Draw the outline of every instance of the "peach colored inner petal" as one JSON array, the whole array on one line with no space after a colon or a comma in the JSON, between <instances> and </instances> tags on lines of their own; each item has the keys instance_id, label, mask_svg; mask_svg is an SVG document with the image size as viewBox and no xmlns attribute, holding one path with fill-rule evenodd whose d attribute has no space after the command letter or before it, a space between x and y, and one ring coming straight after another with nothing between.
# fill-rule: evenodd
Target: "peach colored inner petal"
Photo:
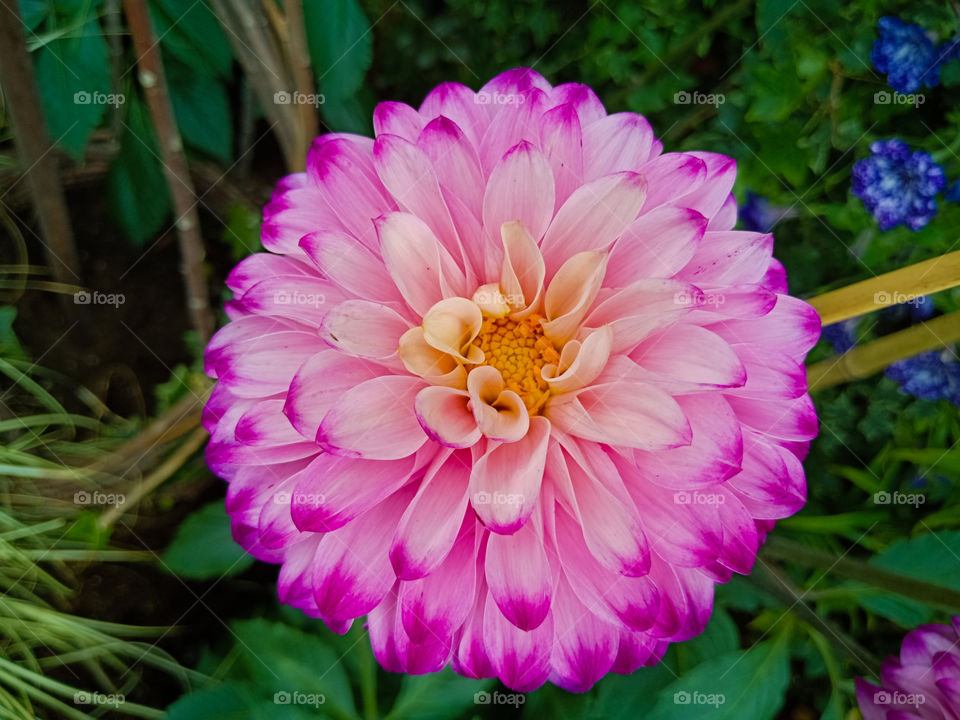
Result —
<instances>
[{"instance_id":1,"label":"peach colored inner petal","mask_svg":"<svg viewBox=\"0 0 960 720\"><path fill-rule=\"evenodd\" d=\"M500 286L503 293L514 312L513 318L522 318L537 310L540 304L545 276L545 264L535 240L519 221L505 222L501 228L501 237L504 249L504 256L501 273Z\"/></svg>"},{"instance_id":2,"label":"peach colored inner petal","mask_svg":"<svg viewBox=\"0 0 960 720\"><path fill-rule=\"evenodd\" d=\"M479 332L483 322L482 313L477 305L461 296L442 300L431 307L423 318L424 339L431 346L463 362L477 364L483 361L483 353L471 344Z\"/></svg>"},{"instance_id":3,"label":"peach colored inner petal","mask_svg":"<svg viewBox=\"0 0 960 720\"><path fill-rule=\"evenodd\" d=\"M561 266L551 281L545 295L544 302L547 321L543 323L545 334L557 345L561 345L573 337L584 317L589 310L600 289L606 269L609 253L598 251L586 251L572 256Z\"/></svg>"}]
</instances>

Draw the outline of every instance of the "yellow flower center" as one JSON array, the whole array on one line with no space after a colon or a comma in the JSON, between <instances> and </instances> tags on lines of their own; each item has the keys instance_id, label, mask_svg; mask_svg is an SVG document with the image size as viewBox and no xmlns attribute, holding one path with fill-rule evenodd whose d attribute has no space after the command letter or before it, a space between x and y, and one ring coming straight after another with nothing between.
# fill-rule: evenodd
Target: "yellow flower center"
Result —
<instances>
[{"instance_id":1,"label":"yellow flower center","mask_svg":"<svg viewBox=\"0 0 960 720\"><path fill-rule=\"evenodd\" d=\"M516 392L523 401L530 415L537 415L549 397L549 387L540 374L544 365L558 363L560 356L549 340L544 336L539 315L534 314L520 320L492 317L485 315L479 333L472 344L484 352L484 361L479 364L491 366L500 372L506 389Z\"/></svg>"}]
</instances>

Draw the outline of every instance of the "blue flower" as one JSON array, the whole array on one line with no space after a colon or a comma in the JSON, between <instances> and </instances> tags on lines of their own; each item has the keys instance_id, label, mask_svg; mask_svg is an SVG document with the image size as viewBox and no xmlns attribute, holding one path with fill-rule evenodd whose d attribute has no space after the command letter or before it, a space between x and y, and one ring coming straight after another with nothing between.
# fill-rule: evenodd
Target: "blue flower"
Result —
<instances>
[{"instance_id":1,"label":"blue flower","mask_svg":"<svg viewBox=\"0 0 960 720\"><path fill-rule=\"evenodd\" d=\"M888 230L902 223L915 231L925 226L937 213L936 195L942 190L945 184L944 170L932 159L929 153L922 151L911 152L909 145L895 138L885 141L875 141L870 146L871 156L860 160L854 164L852 174L852 191L864 204L877 221L881 230Z\"/></svg>"},{"instance_id":2,"label":"blue flower","mask_svg":"<svg viewBox=\"0 0 960 720\"><path fill-rule=\"evenodd\" d=\"M846 352L853 348L856 344L856 337L855 333L857 324L857 317L831 324L823 327L821 335L826 340L833 346L834 350L838 355Z\"/></svg>"},{"instance_id":3,"label":"blue flower","mask_svg":"<svg viewBox=\"0 0 960 720\"><path fill-rule=\"evenodd\" d=\"M944 200L951 202L960 202L960 180L956 180L951 184L947 188L944 195Z\"/></svg>"},{"instance_id":4,"label":"blue flower","mask_svg":"<svg viewBox=\"0 0 960 720\"><path fill-rule=\"evenodd\" d=\"M960 363L953 361L945 361L941 352L930 351L891 364L886 370L886 376L900 384L903 391L925 400L933 400L946 399L960 406Z\"/></svg>"},{"instance_id":5,"label":"blue flower","mask_svg":"<svg viewBox=\"0 0 960 720\"><path fill-rule=\"evenodd\" d=\"M884 17L878 21L879 35L871 51L871 61L878 72L887 74L887 80L890 87L901 93L907 94L914 93L923 85L934 87L940 83L939 66L943 60L942 55L949 55L952 48L937 48L922 26L914 24L907 24L895 17Z\"/></svg>"},{"instance_id":6,"label":"blue flower","mask_svg":"<svg viewBox=\"0 0 960 720\"><path fill-rule=\"evenodd\" d=\"M908 325L915 321L921 321L929 319L933 314L936 308L933 302L929 296L923 295L911 299L905 302L886 307L882 312L886 319L895 324Z\"/></svg>"},{"instance_id":7,"label":"blue flower","mask_svg":"<svg viewBox=\"0 0 960 720\"><path fill-rule=\"evenodd\" d=\"M748 190L745 202L739 207L739 220L745 229L754 232L768 233L779 221L797 215L795 210L772 205L768 199Z\"/></svg>"}]
</instances>

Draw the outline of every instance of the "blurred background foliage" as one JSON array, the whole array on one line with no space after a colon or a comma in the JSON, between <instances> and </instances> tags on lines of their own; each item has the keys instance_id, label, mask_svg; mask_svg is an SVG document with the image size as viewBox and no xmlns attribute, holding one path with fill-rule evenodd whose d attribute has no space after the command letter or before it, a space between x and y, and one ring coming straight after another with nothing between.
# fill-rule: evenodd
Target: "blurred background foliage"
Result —
<instances>
[{"instance_id":1,"label":"blurred background foliage","mask_svg":"<svg viewBox=\"0 0 960 720\"><path fill-rule=\"evenodd\" d=\"M0 196L6 241L0 249L0 555L0 717L83 718L110 714L190 720L228 718L439 718L516 716L572 718L700 718L704 708L675 702L677 692L723 693L728 700L710 716L746 720L856 717L852 678L870 675L910 627L960 613L960 492L960 417L949 399L921 399L903 390L902 376L877 375L816 393L822 430L806 462L810 499L804 511L781 523L752 575L718 588L716 610L705 634L672 647L662 664L627 677L610 675L585 695L572 695L547 685L514 706L476 704L474 694L505 688L444 673L420 677L390 675L377 667L359 623L343 638L275 601L275 568L255 563L233 544L222 505L223 487L203 466L196 418L209 385L200 372L201 339L190 327L180 287L173 199L119 0L18 0L37 88L71 215L81 270L75 286L49 280L5 106L0 117ZM780 211L775 252L787 268L792 293L806 297L955 249L960 206L946 201L926 228L882 231L850 189L851 168L875 139L897 137L932 155L952 181L960 177L960 61L943 66L941 86L923 89L923 105L876 103L874 93L890 90L869 59L880 16L894 13L945 41L958 33L957 3L800 0L713 2L610 0L556 3L530 0L305 0L300 18L318 101L317 130L371 133L371 112L378 99L416 103L436 84L454 79L475 88L510 66L532 66L552 81L591 84L609 109L646 114L667 150L705 149L732 155L740 164L736 192L743 203L754 192ZM196 190L207 259L201 271L216 301L228 299L222 279L237 260L258 249L260 210L276 180L294 167L281 130L297 120L270 102L229 9L253 8L268 29L280 3L148 0L170 99ZM915 308L898 306L845 325L849 346L917 323ZM69 296L85 287L126 296L116 307L69 306ZM924 318L957 310L960 293L949 290L928 298ZM278 706L276 693L323 694L324 704ZM715 105L676 102L682 92L724 97ZM876 568L898 574L898 586L871 581ZM838 350L824 339L809 359L831 358ZM923 498L911 504L887 502L894 492Z\"/></svg>"}]
</instances>

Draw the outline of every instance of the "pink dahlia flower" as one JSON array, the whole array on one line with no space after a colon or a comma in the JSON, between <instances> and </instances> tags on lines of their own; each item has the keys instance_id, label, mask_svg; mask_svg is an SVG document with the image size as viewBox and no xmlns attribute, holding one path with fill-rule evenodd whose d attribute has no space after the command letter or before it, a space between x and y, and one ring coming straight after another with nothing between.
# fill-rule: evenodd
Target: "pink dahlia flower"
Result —
<instances>
[{"instance_id":1,"label":"pink dahlia flower","mask_svg":"<svg viewBox=\"0 0 960 720\"><path fill-rule=\"evenodd\" d=\"M865 720L960 720L960 616L952 618L951 625L921 625L906 635L902 644L899 658L891 656L884 661L881 671L882 688L858 678L856 684L858 702Z\"/></svg>"},{"instance_id":2,"label":"pink dahlia flower","mask_svg":"<svg viewBox=\"0 0 960 720\"><path fill-rule=\"evenodd\" d=\"M332 133L314 141L305 172L283 178L265 212L262 253L243 260L228 278L230 322L207 347L207 370L218 382L206 411L209 465L229 482L227 506L236 540L257 558L280 564L279 597L342 632L364 615L377 660L391 672L426 673L448 665L468 677L495 677L522 692L548 681L583 692L608 671L628 673L659 660L669 643L701 633L711 613L714 584L751 570L760 543L775 520L795 513L806 501L802 459L818 427L801 362L819 335L819 318L807 304L790 296L769 234L735 231L734 160L706 152L665 153L642 115L608 113L590 88L572 83L553 87L532 70L516 69L492 79L479 93L452 82L433 89L418 109L387 101L374 110L375 139Z\"/></svg>"}]
</instances>

